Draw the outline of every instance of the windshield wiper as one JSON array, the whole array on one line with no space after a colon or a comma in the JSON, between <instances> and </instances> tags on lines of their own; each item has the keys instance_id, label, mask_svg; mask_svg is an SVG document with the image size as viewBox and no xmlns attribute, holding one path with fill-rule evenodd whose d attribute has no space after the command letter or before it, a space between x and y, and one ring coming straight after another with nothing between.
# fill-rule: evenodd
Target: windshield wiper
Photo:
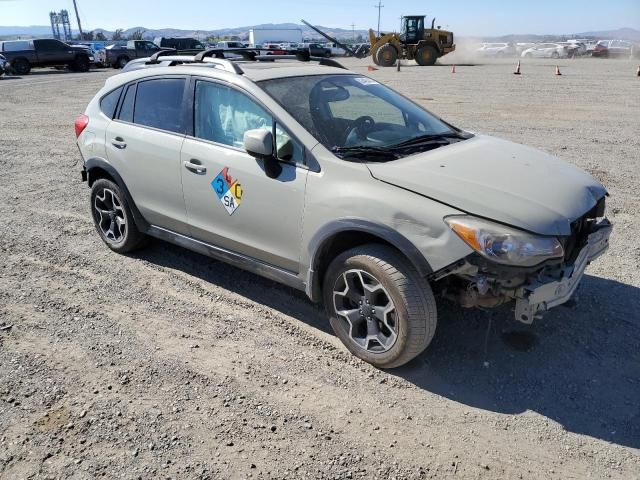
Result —
<instances>
[{"instance_id":1,"label":"windshield wiper","mask_svg":"<svg viewBox=\"0 0 640 480\"><path fill-rule=\"evenodd\" d=\"M463 140L471 138L460 133L454 132L446 132L448 133L434 134L430 134L420 135L398 143L390 145L386 148L392 149L421 144L436 143L436 142L452 138Z\"/></svg>"},{"instance_id":2,"label":"windshield wiper","mask_svg":"<svg viewBox=\"0 0 640 480\"><path fill-rule=\"evenodd\" d=\"M350 158L365 159L373 161L379 161L399 158L399 156L385 147L365 146L354 146L352 147L335 147L331 149L332 152L341 158Z\"/></svg>"}]
</instances>

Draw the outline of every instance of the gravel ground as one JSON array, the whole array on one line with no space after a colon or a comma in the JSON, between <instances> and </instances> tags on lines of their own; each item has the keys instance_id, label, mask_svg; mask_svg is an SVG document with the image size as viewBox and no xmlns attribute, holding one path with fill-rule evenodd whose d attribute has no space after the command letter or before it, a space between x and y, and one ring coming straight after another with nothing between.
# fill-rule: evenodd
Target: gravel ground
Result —
<instances>
[{"instance_id":1,"label":"gravel ground","mask_svg":"<svg viewBox=\"0 0 640 480\"><path fill-rule=\"evenodd\" d=\"M558 155L597 176L610 190L609 215L615 226L610 251L589 268L573 306L556 309L530 327L514 323L509 307L488 311L465 311L443 304L436 338L426 352L403 368L381 372L351 357L331 333L319 309L298 292L159 241L134 256L117 256L103 245L92 227L86 185L81 183L72 122L113 70L78 74L44 70L25 77L0 79L0 478L470 478L577 478L637 478L640 471L640 211L639 79L631 60L560 60L561 78L554 75L555 62L541 60L522 63L523 76L512 75L513 61L471 66L421 68L408 66L369 73L460 127L523 142ZM368 60L344 61L357 71L367 72Z\"/></svg>"}]
</instances>

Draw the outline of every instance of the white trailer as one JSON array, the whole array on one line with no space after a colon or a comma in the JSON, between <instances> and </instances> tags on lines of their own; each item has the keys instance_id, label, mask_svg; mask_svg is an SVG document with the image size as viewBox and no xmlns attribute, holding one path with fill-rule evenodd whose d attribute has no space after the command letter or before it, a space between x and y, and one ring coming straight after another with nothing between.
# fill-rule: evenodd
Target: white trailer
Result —
<instances>
[{"instance_id":1,"label":"white trailer","mask_svg":"<svg viewBox=\"0 0 640 480\"><path fill-rule=\"evenodd\" d=\"M249 42L251 46L261 45L268 43L273 43L277 44L284 43L301 43L303 38L301 29L251 29L249 33Z\"/></svg>"}]
</instances>

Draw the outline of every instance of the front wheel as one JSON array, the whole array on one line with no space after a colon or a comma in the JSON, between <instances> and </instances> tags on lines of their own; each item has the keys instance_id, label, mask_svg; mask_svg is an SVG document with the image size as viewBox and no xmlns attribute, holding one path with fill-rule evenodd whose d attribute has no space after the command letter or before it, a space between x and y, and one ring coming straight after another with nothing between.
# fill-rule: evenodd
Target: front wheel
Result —
<instances>
[{"instance_id":1,"label":"front wheel","mask_svg":"<svg viewBox=\"0 0 640 480\"><path fill-rule=\"evenodd\" d=\"M415 53L415 59L417 64L421 66L430 66L434 65L438 57L438 51L434 47L430 45L426 45L418 49Z\"/></svg>"},{"instance_id":2,"label":"front wheel","mask_svg":"<svg viewBox=\"0 0 640 480\"><path fill-rule=\"evenodd\" d=\"M92 185L91 194L91 209L94 222L97 232L110 249L119 253L124 253L132 251L142 246L146 240L146 236L138 230L129 206L120 188L111 180L99 179Z\"/></svg>"},{"instance_id":3,"label":"front wheel","mask_svg":"<svg viewBox=\"0 0 640 480\"><path fill-rule=\"evenodd\" d=\"M379 368L393 368L405 364L421 353L430 343L435 333L437 318L435 299L428 283L398 251L383 245L369 244L346 251L333 260L326 273L323 286L323 298L327 314L334 332L352 354Z\"/></svg>"},{"instance_id":4,"label":"front wheel","mask_svg":"<svg viewBox=\"0 0 640 480\"><path fill-rule=\"evenodd\" d=\"M88 57L84 55L79 55L75 60L73 66L73 70L80 72L85 72L89 71L90 67L90 62Z\"/></svg>"}]
</instances>

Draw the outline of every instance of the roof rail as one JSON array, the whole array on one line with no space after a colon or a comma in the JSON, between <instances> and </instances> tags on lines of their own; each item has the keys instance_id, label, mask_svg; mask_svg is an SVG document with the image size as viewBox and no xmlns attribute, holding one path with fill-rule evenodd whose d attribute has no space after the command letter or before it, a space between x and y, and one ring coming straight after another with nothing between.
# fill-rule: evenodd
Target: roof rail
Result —
<instances>
[{"instance_id":1,"label":"roof rail","mask_svg":"<svg viewBox=\"0 0 640 480\"><path fill-rule=\"evenodd\" d=\"M162 56L172 54L174 54L178 51L174 48L167 48L157 52L152 55L147 63L149 64L158 63L158 58Z\"/></svg>"},{"instance_id":2,"label":"roof rail","mask_svg":"<svg viewBox=\"0 0 640 480\"><path fill-rule=\"evenodd\" d=\"M312 56L308 51L298 50L291 54L276 55L272 54L260 54L261 51L265 51L269 49L221 49L217 48L203 51L195 55L188 55L178 54L175 49L168 49L157 52L150 57L137 59L128 63L129 68L125 68L125 70L144 68L143 65L159 65L173 66L186 63L211 64L219 66L227 72L243 75L245 71L235 62L240 61L255 61L294 60L305 62L315 61L324 66L330 66L335 68L346 69L343 65L334 60L323 57ZM224 53L238 53L240 58L224 58Z\"/></svg>"}]
</instances>

